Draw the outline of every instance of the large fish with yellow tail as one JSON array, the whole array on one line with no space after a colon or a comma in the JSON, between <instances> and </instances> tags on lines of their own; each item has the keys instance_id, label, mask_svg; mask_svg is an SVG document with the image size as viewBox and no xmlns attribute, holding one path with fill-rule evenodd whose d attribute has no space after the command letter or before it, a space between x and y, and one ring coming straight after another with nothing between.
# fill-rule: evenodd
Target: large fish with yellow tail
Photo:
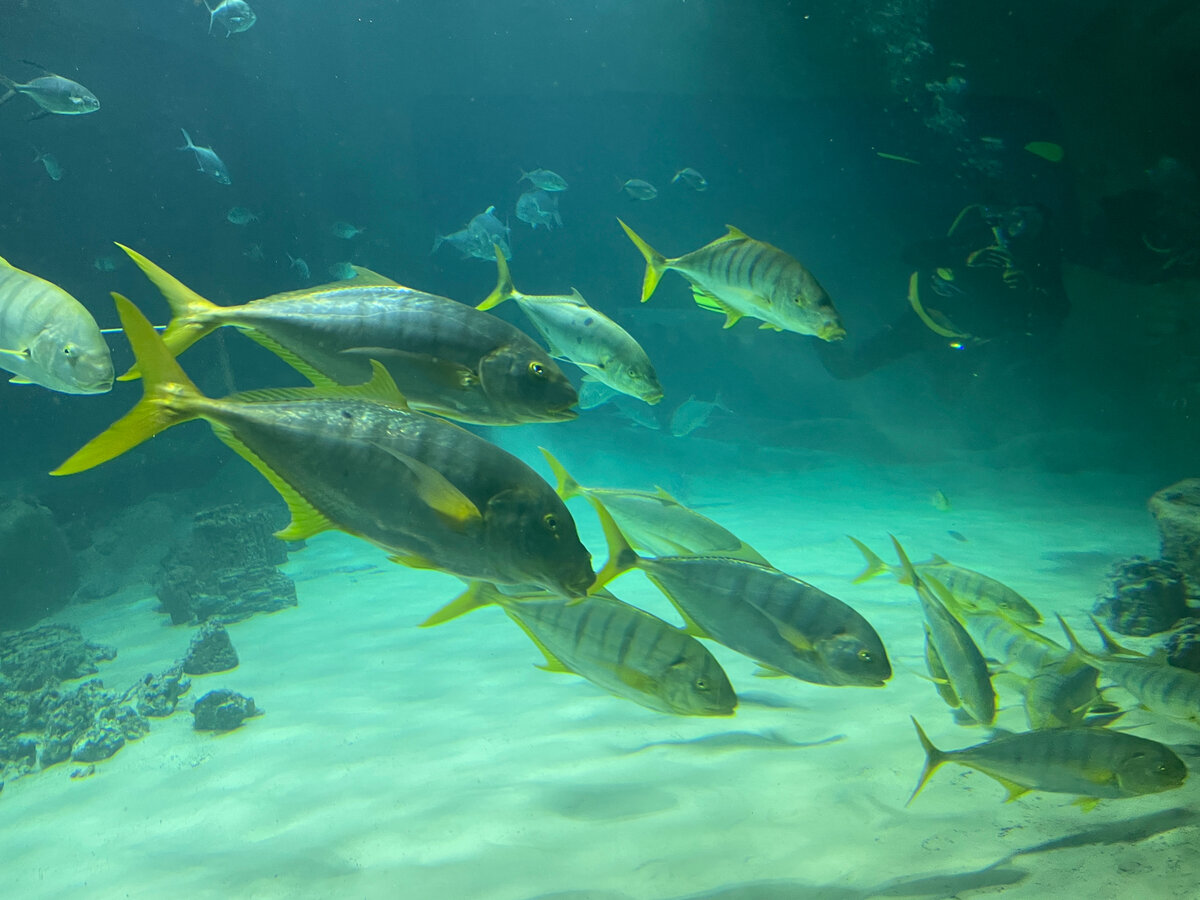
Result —
<instances>
[{"instance_id":1,"label":"large fish with yellow tail","mask_svg":"<svg viewBox=\"0 0 1200 900\"><path fill-rule=\"evenodd\" d=\"M556 363L533 340L513 325L454 300L404 287L370 270L354 267L356 278L272 296L228 308L213 304L136 251L118 244L160 290L171 308L171 319L162 337L175 356L218 327L234 326L265 346L317 385L365 383L371 376L372 358L385 364L412 408L475 424L502 425L575 419L576 391Z\"/></svg>"},{"instance_id":2,"label":"large fish with yellow tail","mask_svg":"<svg viewBox=\"0 0 1200 900\"><path fill-rule=\"evenodd\" d=\"M111 390L114 374L109 348L94 318L81 303L57 285L13 266L0 257L0 369L13 373L12 384L36 384L58 392L72 394L97 394Z\"/></svg>"},{"instance_id":3,"label":"large fish with yellow tail","mask_svg":"<svg viewBox=\"0 0 1200 900\"><path fill-rule=\"evenodd\" d=\"M283 497L293 518L277 536L290 541L333 529L360 537L386 550L395 562L506 584L534 584L570 597L582 597L595 581L589 554L578 538L572 516L550 486L523 462L475 435L447 421L410 410L386 370L376 363L374 379L363 385L252 391L212 400L199 392L142 314L125 298L114 294L119 314L143 376L143 398L130 412L64 462L52 475L78 473L118 456L173 425L199 418L208 421L216 436L255 467Z\"/></svg>"},{"instance_id":4,"label":"large fish with yellow tail","mask_svg":"<svg viewBox=\"0 0 1200 900\"><path fill-rule=\"evenodd\" d=\"M857 611L816 587L766 565L718 556L640 557L632 549L600 499L593 495L588 498L599 514L610 549L610 560L596 580L602 586L625 570L639 568L679 611L691 634L716 641L759 662L770 675L787 675L807 682L826 685L882 686L892 675L886 651L877 633Z\"/></svg>"},{"instance_id":5,"label":"large fish with yellow tail","mask_svg":"<svg viewBox=\"0 0 1200 900\"><path fill-rule=\"evenodd\" d=\"M660 487L653 492L613 488L585 487L575 480L558 459L545 448L539 448L549 464L557 482L556 489L560 497L565 501L577 496L598 498L616 522L621 532L635 550L657 556L711 555L745 560L769 566L768 561L752 547L717 523L681 503Z\"/></svg>"},{"instance_id":6,"label":"large fish with yellow tail","mask_svg":"<svg viewBox=\"0 0 1200 900\"><path fill-rule=\"evenodd\" d=\"M653 710L676 715L731 716L737 704L737 697L720 663L695 638L648 613L624 603L602 589L576 602L550 593L507 594L488 583L474 582L466 592L422 623L424 627L442 623L481 606L496 604L524 630L545 657L547 671L576 673L616 696L627 698Z\"/></svg>"},{"instance_id":7,"label":"large fish with yellow tail","mask_svg":"<svg viewBox=\"0 0 1200 900\"><path fill-rule=\"evenodd\" d=\"M826 341L842 340L846 333L839 315L827 293L812 274L792 256L769 244L753 239L733 226L727 225L727 234L696 250L670 260L651 247L619 218L621 226L647 261L641 300L645 303L653 293L664 272L670 269L679 272L690 283L696 303L704 308L725 313L725 328L733 327L743 316L762 320L762 327L814 336Z\"/></svg>"},{"instance_id":8,"label":"large fish with yellow tail","mask_svg":"<svg viewBox=\"0 0 1200 900\"><path fill-rule=\"evenodd\" d=\"M1020 733L999 733L986 742L956 751L944 751L934 746L919 724L912 719L927 759L919 780L908 802L912 802L933 774L944 763L951 762L981 771L1007 788L1009 802L1032 790L1079 795L1076 802L1089 809L1101 799L1121 799L1180 788L1188 774L1185 764L1170 748L1154 741L1122 732L1096 728L1066 728Z\"/></svg>"}]
</instances>

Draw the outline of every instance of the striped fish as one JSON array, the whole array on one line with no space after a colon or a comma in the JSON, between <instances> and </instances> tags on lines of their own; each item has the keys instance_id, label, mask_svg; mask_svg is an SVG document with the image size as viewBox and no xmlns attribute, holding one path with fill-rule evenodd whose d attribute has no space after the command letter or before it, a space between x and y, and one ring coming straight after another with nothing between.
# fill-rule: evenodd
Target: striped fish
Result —
<instances>
[{"instance_id":1,"label":"striped fish","mask_svg":"<svg viewBox=\"0 0 1200 900\"><path fill-rule=\"evenodd\" d=\"M943 751L934 746L919 724L913 719L919 739L927 756L919 781L908 802L912 802L934 772L944 763L951 762L978 770L996 780L1008 790L1007 800L1011 801L1032 790L1036 790L1079 795L1081 805L1091 807L1101 798L1125 798L1175 789L1183 784L1188 774L1186 766L1172 750L1162 744L1122 732L1093 728L1059 729L1021 733L1001 733L986 742L957 751Z\"/></svg>"},{"instance_id":2,"label":"striped fish","mask_svg":"<svg viewBox=\"0 0 1200 900\"><path fill-rule=\"evenodd\" d=\"M1082 647L1075 635L1060 615L1059 622L1071 645L1072 650L1106 677L1133 695L1144 707L1152 712L1200 725L1200 673L1171 666L1163 654L1148 658L1137 655L1118 644L1096 620L1092 620L1104 643L1105 655L1094 654Z\"/></svg>"},{"instance_id":3,"label":"striped fish","mask_svg":"<svg viewBox=\"0 0 1200 900\"><path fill-rule=\"evenodd\" d=\"M941 661L948 680L966 712L981 725L990 726L995 720L995 694L986 662L978 648L962 625L946 607L936 594L945 593L945 589L933 577L925 578L918 576L899 542L893 536L892 540L904 571L918 595L926 621L929 639Z\"/></svg>"},{"instance_id":4,"label":"striped fish","mask_svg":"<svg viewBox=\"0 0 1200 900\"><path fill-rule=\"evenodd\" d=\"M723 669L709 651L693 637L650 614L624 603L603 590L576 602L547 593L510 595L485 582L473 582L466 592L422 623L423 627L439 624L482 606L496 603L525 631L546 658L545 670L578 674L612 694L623 697L660 712L679 715L726 716L734 713L738 699Z\"/></svg>"},{"instance_id":5,"label":"striped fish","mask_svg":"<svg viewBox=\"0 0 1200 900\"><path fill-rule=\"evenodd\" d=\"M602 585L625 569L640 568L678 610L693 635L710 638L759 662L773 675L782 674L815 684L881 686L891 677L891 666L879 635L859 613L833 596L767 565L717 556L640 557L633 551L601 501L594 495L588 497L599 513L610 549L610 559L597 581Z\"/></svg>"},{"instance_id":6,"label":"striped fish","mask_svg":"<svg viewBox=\"0 0 1200 900\"><path fill-rule=\"evenodd\" d=\"M175 356L222 325L236 327L273 352L315 384L360 384L372 377L371 359L382 361L413 408L470 423L504 425L540 421L563 421L575 418L576 391L556 363L534 341L513 325L454 300L407 288L369 270L355 266L352 280L275 295L230 308L213 304L136 251L118 244L162 293L171 308L171 319L162 338ZM134 369L120 380L137 377Z\"/></svg>"},{"instance_id":7,"label":"striped fish","mask_svg":"<svg viewBox=\"0 0 1200 900\"><path fill-rule=\"evenodd\" d=\"M642 303L650 298L664 272L672 268L690 282L697 304L704 308L725 313L727 329L744 317L761 319L765 328L816 336L825 341L841 340L846 333L840 318L828 295L810 272L793 257L773 246L751 238L733 226L727 225L727 234L703 247L677 258L667 259L651 247L619 218L620 225L645 258L647 266L643 284Z\"/></svg>"},{"instance_id":8,"label":"striped fish","mask_svg":"<svg viewBox=\"0 0 1200 900\"><path fill-rule=\"evenodd\" d=\"M959 604L971 612L992 611L1002 614L1015 622L1027 625L1035 625L1043 622L1040 613L1021 595L1002 583L981 573L952 564L940 556L934 555L927 561L913 564L914 569L922 577L933 575L952 594ZM852 582L860 583L888 571L892 572L903 585L909 583L902 567L888 565L862 542L847 535L864 557L867 566Z\"/></svg>"},{"instance_id":9,"label":"striped fish","mask_svg":"<svg viewBox=\"0 0 1200 900\"><path fill-rule=\"evenodd\" d=\"M109 349L95 320L82 304L61 288L37 276L19 269L0 257L0 368L15 374L10 383L39 385L58 392L72 394L97 394L111 390L114 373Z\"/></svg>"},{"instance_id":10,"label":"striped fish","mask_svg":"<svg viewBox=\"0 0 1200 900\"><path fill-rule=\"evenodd\" d=\"M682 504L660 487L653 492L610 488L582 487L547 449L539 448L547 460L557 480L557 492L564 501L577 496L594 497L601 500L624 536L635 549L658 556L712 555L741 559L766 565L770 565L758 552L719 524Z\"/></svg>"}]
</instances>

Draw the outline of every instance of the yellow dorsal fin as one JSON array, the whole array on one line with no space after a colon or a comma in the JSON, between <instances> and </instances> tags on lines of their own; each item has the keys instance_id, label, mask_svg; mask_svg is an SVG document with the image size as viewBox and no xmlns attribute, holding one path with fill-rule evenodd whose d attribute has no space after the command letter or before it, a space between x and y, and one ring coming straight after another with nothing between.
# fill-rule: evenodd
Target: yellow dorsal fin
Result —
<instances>
[{"instance_id":1,"label":"yellow dorsal fin","mask_svg":"<svg viewBox=\"0 0 1200 900\"><path fill-rule=\"evenodd\" d=\"M561 499L565 501L575 496L584 495L586 491L569 473L557 458L548 450L547 448L538 446L540 451L546 459L556 479L557 484L556 490Z\"/></svg>"},{"instance_id":2,"label":"yellow dorsal fin","mask_svg":"<svg viewBox=\"0 0 1200 900\"><path fill-rule=\"evenodd\" d=\"M266 389L241 392L225 399L244 403L267 402L280 402L331 399L353 399L364 400L404 410L408 410L408 404L387 369L376 360L371 360L372 379L359 385L341 385L333 383L311 387Z\"/></svg>"},{"instance_id":3,"label":"yellow dorsal fin","mask_svg":"<svg viewBox=\"0 0 1200 900\"><path fill-rule=\"evenodd\" d=\"M290 484L237 437L227 426L213 421L212 428L218 438L254 467L282 497L291 515L291 523L274 535L282 540L303 540L327 530L336 529L336 525L317 509Z\"/></svg>"},{"instance_id":4,"label":"yellow dorsal fin","mask_svg":"<svg viewBox=\"0 0 1200 900\"><path fill-rule=\"evenodd\" d=\"M720 241L747 240L752 240L748 235L735 226L726 224L727 233L717 240Z\"/></svg>"}]
</instances>

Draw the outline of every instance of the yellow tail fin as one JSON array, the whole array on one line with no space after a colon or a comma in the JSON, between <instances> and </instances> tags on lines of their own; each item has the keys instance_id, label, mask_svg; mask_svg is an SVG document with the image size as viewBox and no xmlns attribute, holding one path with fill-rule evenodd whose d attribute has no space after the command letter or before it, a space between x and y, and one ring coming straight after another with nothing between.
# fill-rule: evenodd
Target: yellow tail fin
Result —
<instances>
[{"instance_id":1,"label":"yellow tail fin","mask_svg":"<svg viewBox=\"0 0 1200 900\"><path fill-rule=\"evenodd\" d=\"M556 491L561 499L565 501L572 497L586 494L584 488L570 475L562 464L545 447L538 447L549 464L557 482Z\"/></svg>"},{"instance_id":2,"label":"yellow tail fin","mask_svg":"<svg viewBox=\"0 0 1200 900\"><path fill-rule=\"evenodd\" d=\"M926 754L926 760L917 784L906 805L910 804L927 782L932 775L947 759L947 754L934 746L914 716L912 720L917 732L918 737Z\"/></svg>"},{"instance_id":3,"label":"yellow tail fin","mask_svg":"<svg viewBox=\"0 0 1200 900\"><path fill-rule=\"evenodd\" d=\"M464 592L428 617L419 627L431 627L451 620L474 610L497 602L497 598L501 596L499 591L490 583L478 581L472 581Z\"/></svg>"},{"instance_id":4,"label":"yellow tail fin","mask_svg":"<svg viewBox=\"0 0 1200 900\"><path fill-rule=\"evenodd\" d=\"M850 535L846 535L855 545L863 556L866 563L864 570L851 581L856 584L863 582L888 571L888 565L862 542Z\"/></svg>"},{"instance_id":5,"label":"yellow tail fin","mask_svg":"<svg viewBox=\"0 0 1200 900\"><path fill-rule=\"evenodd\" d=\"M619 575L637 566L640 558L632 548L603 503L593 495L587 495L587 499L594 507L600 520L608 549L608 560L596 576L595 581L588 594L595 594Z\"/></svg>"},{"instance_id":6,"label":"yellow tail fin","mask_svg":"<svg viewBox=\"0 0 1200 900\"><path fill-rule=\"evenodd\" d=\"M177 356L197 341L224 323L211 314L222 308L199 295L160 267L136 251L124 245L116 243L155 285L163 295L171 309L171 318L162 336L162 340L172 355ZM117 379L122 381L133 380L141 375L136 365Z\"/></svg>"},{"instance_id":7,"label":"yellow tail fin","mask_svg":"<svg viewBox=\"0 0 1200 900\"><path fill-rule=\"evenodd\" d=\"M50 474L65 475L84 471L119 456L169 427L198 417L194 401L204 399L201 393L182 370L153 327L137 308L124 296L113 293L118 313L143 377L143 397L132 410L78 451Z\"/></svg>"},{"instance_id":8,"label":"yellow tail fin","mask_svg":"<svg viewBox=\"0 0 1200 900\"><path fill-rule=\"evenodd\" d=\"M499 305L517 294L503 253L498 245L494 245L498 270L498 278L496 287L476 308L481 311L487 311Z\"/></svg>"},{"instance_id":9,"label":"yellow tail fin","mask_svg":"<svg viewBox=\"0 0 1200 900\"><path fill-rule=\"evenodd\" d=\"M653 293L666 269L667 263L666 258L652 248L625 223L618 218L619 223L625 232L644 257L646 261L646 269L644 278L641 302L646 302Z\"/></svg>"}]
</instances>

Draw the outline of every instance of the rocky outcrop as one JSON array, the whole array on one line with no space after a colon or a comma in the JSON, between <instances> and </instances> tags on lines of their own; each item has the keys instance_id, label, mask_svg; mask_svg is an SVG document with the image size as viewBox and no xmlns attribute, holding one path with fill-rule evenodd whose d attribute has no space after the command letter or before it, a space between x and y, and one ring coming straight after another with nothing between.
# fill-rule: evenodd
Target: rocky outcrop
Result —
<instances>
[{"instance_id":1,"label":"rocky outcrop","mask_svg":"<svg viewBox=\"0 0 1200 900\"><path fill-rule=\"evenodd\" d=\"M198 675L226 671L237 667L239 660L226 629L218 623L210 623L201 627L193 639L182 663L183 671L189 675Z\"/></svg>"},{"instance_id":2,"label":"rocky outcrop","mask_svg":"<svg viewBox=\"0 0 1200 900\"><path fill-rule=\"evenodd\" d=\"M1159 491L1151 497L1148 504L1158 526L1162 543L1161 557L1178 567L1187 581L1188 595L1200 601L1200 478L1188 478Z\"/></svg>"},{"instance_id":3,"label":"rocky outcrop","mask_svg":"<svg viewBox=\"0 0 1200 900\"><path fill-rule=\"evenodd\" d=\"M1151 560L1135 556L1114 566L1109 575L1109 585L1094 607L1094 612L1105 619L1111 629L1123 635L1146 636L1170 630L1182 619L1190 615L1185 584L1181 571L1173 564L1164 560Z\"/></svg>"},{"instance_id":4,"label":"rocky outcrop","mask_svg":"<svg viewBox=\"0 0 1200 900\"><path fill-rule=\"evenodd\" d=\"M69 602L80 582L73 551L50 511L39 504L17 499L0 503L0 631L24 628L59 610Z\"/></svg>"},{"instance_id":5,"label":"rocky outcrop","mask_svg":"<svg viewBox=\"0 0 1200 900\"><path fill-rule=\"evenodd\" d=\"M222 689L208 692L193 705L194 727L196 731L228 731L239 727L245 719L260 715L264 712L256 708L253 698L247 697L230 690Z\"/></svg>"}]
</instances>

